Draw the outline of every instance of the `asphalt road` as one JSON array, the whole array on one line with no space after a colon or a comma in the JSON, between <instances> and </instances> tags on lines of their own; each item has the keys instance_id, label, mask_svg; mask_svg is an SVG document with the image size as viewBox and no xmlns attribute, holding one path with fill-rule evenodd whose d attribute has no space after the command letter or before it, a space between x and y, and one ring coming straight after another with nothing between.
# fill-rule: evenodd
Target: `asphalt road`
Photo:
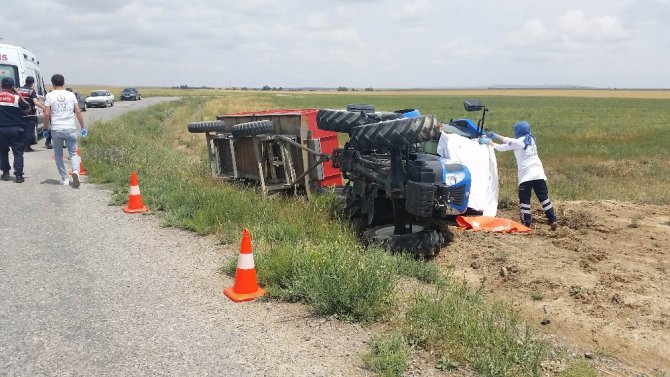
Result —
<instances>
[{"instance_id":1,"label":"asphalt road","mask_svg":"<svg viewBox=\"0 0 670 377\"><path fill-rule=\"evenodd\" d=\"M361 375L359 354L369 335L363 329L334 321L314 321L302 306L259 302L235 304L226 299L221 290L233 281L217 272L222 262L222 247L211 239L175 229L161 227L155 216L127 215L120 208L109 205L110 192L84 181L79 189L60 185L52 151L45 149L41 139L33 153L26 153L25 184L0 181L0 361L0 376L148 376L159 375L192 376L214 375L219 376L306 376ZM111 108L91 109L85 113L87 120L106 119L165 99L146 98L138 102L118 102Z\"/></svg>"},{"instance_id":2,"label":"asphalt road","mask_svg":"<svg viewBox=\"0 0 670 377\"><path fill-rule=\"evenodd\" d=\"M151 97L136 101L115 101L113 107L103 108L87 108L87 111L83 112L86 123L91 124L97 120L107 120L129 111L142 109L154 104L161 102L179 99L175 97Z\"/></svg>"}]
</instances>

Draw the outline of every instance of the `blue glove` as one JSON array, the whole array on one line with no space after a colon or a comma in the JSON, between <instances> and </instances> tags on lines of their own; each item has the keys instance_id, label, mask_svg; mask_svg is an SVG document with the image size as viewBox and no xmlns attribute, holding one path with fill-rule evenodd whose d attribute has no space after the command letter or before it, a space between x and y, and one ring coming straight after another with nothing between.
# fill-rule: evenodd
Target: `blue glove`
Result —
<instances>
[{"instance_id":1,"label":"blue glove","mask_svg":"<svg viewBox=\"0 0 670 377\"><path fill-rule=\"evenodd\" d=\"M498 137L498 135L490 131L489 131L485 133L486 137L486 138L491 139Z\"/></svg>"},{"instance_id":2,"label":"blue glove","mask_svg":"<svg viewBox=\"0 0 670 377\"><path fill-rule=\"evenodd\" d=\"M86 137L88 133L86 128L82 128L80 131L80 135L85 138Z\"/></svg>"},{"instance_id":3,"label":"blue glove","mask_svg":"<svg viewBox=\"0 0 670 377\"><path fill-rule=\"evenodd\" d=\"M47 138L49 135L49 130L43 130L42 133L43 138Z\"/></svg>"},{"instance_id":4,"label":"blue glove","mask_svg":"<svg viewBox=\"0 0 670 377\"><path fill-rule=\"evenodd\" d=\"M485 145L489 143L491 140L491 139L487 137L483 137L483 136L479 138L479 144Z\"/></svg>"}]
</instances>

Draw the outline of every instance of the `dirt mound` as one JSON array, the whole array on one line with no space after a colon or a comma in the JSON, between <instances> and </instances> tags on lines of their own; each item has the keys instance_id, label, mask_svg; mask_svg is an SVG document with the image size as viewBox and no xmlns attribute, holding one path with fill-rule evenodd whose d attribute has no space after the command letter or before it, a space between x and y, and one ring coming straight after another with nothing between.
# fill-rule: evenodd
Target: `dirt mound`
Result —
<instances>
[{"instance_id":1,"label":"dirt mound","mask_svg":"<svg viewBox=\"0 0 670 377\"><path fill-rule=\"evenodd\" d=\"M588 353L604 360L613 357L631 368L623 373L639 372L651 375L662 375L670 371L670 249L670 206L644 205L611 201L591 202L555 203L561 228L551 232L541 210L534 211L534 232L527 234L499 234L455 230L454 241L435 259L445 268L453 267L456 276L462 276L476 287L484 280L488 297L510 301L528 321L549 336L563 338ZM499 212L498 217L517 219L516 206L509 205ZM610 362L609 371L617 372Z\"/></svg>"}]
</instances>

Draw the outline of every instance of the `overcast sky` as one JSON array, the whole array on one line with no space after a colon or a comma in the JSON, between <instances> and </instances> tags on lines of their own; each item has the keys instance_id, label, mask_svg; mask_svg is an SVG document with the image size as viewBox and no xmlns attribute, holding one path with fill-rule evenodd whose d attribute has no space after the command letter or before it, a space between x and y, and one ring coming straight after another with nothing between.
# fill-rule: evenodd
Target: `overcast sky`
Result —
<instances>
[{"instance_id":1,"label":"overcast sky","mask_svg":"<svg viewBox=\"0 0 670 377\"><path fill-rule=\"evenodd\" d=\"M0 35L4 43L18 44L36 53L47 78L54 73L63 73L70 84L100 84L126 86L170 86L183 84L201 86L352 87L396 88L439 87L467 87L501 85L577 85L624 88L670 88L670 0L504 0L449 1L445 0L164 0L24 0L3 2Z\"/></svg>"}]
</instances>

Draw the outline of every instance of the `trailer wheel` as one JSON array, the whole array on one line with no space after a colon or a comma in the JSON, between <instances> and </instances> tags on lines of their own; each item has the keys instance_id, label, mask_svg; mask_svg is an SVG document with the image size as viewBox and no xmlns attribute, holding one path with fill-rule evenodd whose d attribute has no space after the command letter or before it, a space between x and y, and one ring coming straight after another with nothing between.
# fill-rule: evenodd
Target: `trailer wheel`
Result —
<instances>
[{"instance_id":1,"label":"trailer wheel","mask_svg":"<svg viewBox=\"0 0 670 377\"><path fill-rule=\"evenodd\" d=\"M422 258L436 255L445 243L445 237L440 230L432 227L419 225L413 225L411 233L400 235L394 235L395 225L381 227L370 229L364 232L363 235L368 244L372 244L380 246L394 252L407 252L411 253L418 258Z\"/></svg>"},{"instance_id":2,"label":"trailer wheel","mask_svg":"<svg viewBox=\"0 0 670 377\"><path fill-rule=\"evenodd\" d=\"M224 131L224 121L201 121L199 122L193 122L188 124L188 131L191 133L201 133L219 131Z\"/></svg>"},{"instance_id":3,"label":"trailer wheel","mask_svg":"<svg viewBox=\"0 0 670 377\"><path fill-rule=\"evenodd\" d=\"M241 123L233 126L231 132L233 136L237 138L242 137L246 137L253 136L261 134L270 133L274 130L274 126L272 122L267 120L263 120L261 121L254 121L245 123Z\"/></svg>"},{"instance_id":4,"label":"trailer wheel","mask_svg":"<svg viewBox=\"0 0 670 377\"><path fill-rule=\"evenodd\" d=\"M356 112L332 110L319 110L317 114L317 127L322 130L346 133L349 133L352 128L366 123L366 114L362 112Z\"/></svg>"},{"instance_id":5,"label":"trailer wheel","mask_svg":"<svg viewBox=\"0 0 670 377\"><path fill-rule=\"evenodd\" d=\"M367 149L396 147L423 142L431 140L437 140L439 137L439 130L434 116L425 116L427 117L405 118L386 121L355 127L351 130L351 137L350 141L355 148Z\"/></svg>"}]
</instances>

